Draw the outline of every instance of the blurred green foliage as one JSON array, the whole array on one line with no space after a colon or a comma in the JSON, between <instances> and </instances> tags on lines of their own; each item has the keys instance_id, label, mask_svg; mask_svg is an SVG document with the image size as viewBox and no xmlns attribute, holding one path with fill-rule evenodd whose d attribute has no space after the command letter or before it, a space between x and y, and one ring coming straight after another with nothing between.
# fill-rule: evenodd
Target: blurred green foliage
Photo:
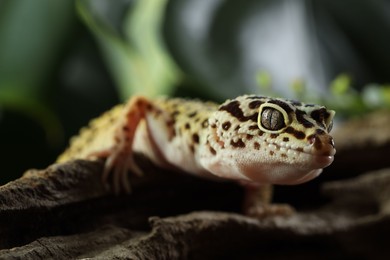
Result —
<instances>
[{"instance_id":1,"label":"blurred green foliage","mask_svg":"<svg viewBox=\"0 0 390 260\"><path fill-rule=\"evenodd\" d=\"M17 0L0 0L0 156L2 164L0 182L5 182L18 176L26 169L34 167L43 168L50 164L65 146L68 139L92 118L135 93L151 96L166 95L195 96L218 101L244 93L252 93L276 95L299 99L308 102L323 103L337 111L338 115L349 116L390 106L390 87L384 84L390 82L390 24L388 19L390 7L388 1L338 0L254 0L242 2L233 0L75 0L39 1Z\"/></svg>"},{"instance_id":2,"label":"blurred green foliage","mask_svg":"<svg viewBox=\"0 0 390 260\"><path fill-rule=\"evenodd\" d=\"M109 10L105 9L108 1L81 0L76 1L78 12L83 20L95 35L97 39L109 69L114 78L122 100L126 100L130 96L135 93L146 94L149 96L153 96L172 93L180 77L179 71L164 47L163 41L161 37L161 25L167 0L151 0L135 1L132 5L132 7L125 10L124 18L121 25L121 32L116 30L111 25L110 21L103 19Z\"/></svg>"}]
</instances>

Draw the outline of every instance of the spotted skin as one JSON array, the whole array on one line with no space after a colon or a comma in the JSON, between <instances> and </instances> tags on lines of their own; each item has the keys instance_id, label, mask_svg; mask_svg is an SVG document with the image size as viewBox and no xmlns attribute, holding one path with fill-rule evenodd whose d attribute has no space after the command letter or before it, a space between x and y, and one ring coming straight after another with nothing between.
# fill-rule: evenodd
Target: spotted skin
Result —
<instances>
[{"instance_id":1,"label":"spotted skin","mask_svg":"<svg viewBox=\"0 0 390 260\"><path fill-rule=\"evenodd\" d=\"M133 159L134 152L142 152L156 164L162 167L176 169L199 176L211 178L236 180L249 188L253 197L253 188L271 184L299 184L317 177L325 167L332 163L335 152L333 140L329 134L335 112L319 105L307 104L290 100L251 95L244 95L220 104L175 98L160 98L151 100L140 96L132 97L126 104L117 106L99 118L92 121L88 127L81 130L79 136L72 139L70 147L58 158L58 163L74 159L90 159L105 158L106 162L102 181L107 182L111 174L113 180L112 187L117 192L122 190L129 191L130 187L127 179L128 171L141 175L142 173Z\"/></svg>"}]
</instances>

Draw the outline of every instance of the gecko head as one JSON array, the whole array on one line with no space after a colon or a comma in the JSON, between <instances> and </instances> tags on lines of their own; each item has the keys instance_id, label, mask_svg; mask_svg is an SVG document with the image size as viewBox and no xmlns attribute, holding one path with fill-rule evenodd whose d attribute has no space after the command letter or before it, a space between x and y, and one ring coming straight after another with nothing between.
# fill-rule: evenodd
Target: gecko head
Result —
<instances>
[{"instance_id":1,"label":"gecko head","mask_svg":"<svg viewBox=\"0 0 390 260\"><path fill-rule=\"evenodd\" d=\"M318 176L324 168L330 165L333 161L336 150L330 133L333 123L334 111L327 109L323 106L303 103L285 99L254 96L241 96L233 100L229 100L222 104L219 109L210 120L210 134L208 138L208 143L216 152L213 158L208 158L207 167L214 174L226 178L254 181L260 183L283 184L299 184L310 180Z\"/></svg>"}]
</instances>

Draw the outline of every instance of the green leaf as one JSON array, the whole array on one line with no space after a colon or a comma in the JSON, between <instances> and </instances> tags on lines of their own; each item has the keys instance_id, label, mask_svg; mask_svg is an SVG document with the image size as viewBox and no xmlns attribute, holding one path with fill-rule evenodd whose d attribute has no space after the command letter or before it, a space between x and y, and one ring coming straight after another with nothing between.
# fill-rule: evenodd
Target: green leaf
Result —
<instances>
[{"instance_id":1,"label":"green leaf","mask_svg":"<svg viewBox=\"0 0 390 260\"><path fill-rule=\"evenodd\" d=\"M124 30L124 36L116 30L105 17L104 13L100 13L96 11L104 1L84 0L77 0L77 9L83 20L93 32L97 39L109 68L119 88L122 100L136 93L151 96L171 93L181 77L179 70L171 59L166 50L162 40L161 29L162 31L162 20L167 0L150 0L134 1L133 6L126 11L120 28ZM106 2L111 4L112 2L107 0Z\"/></svg>"},{"instance_id":2,"label":"green leaf","mask_svg":"<svg viewBox=\"0 0 390 260\"><path fill-rule=\"evenodd\" d=\"M270 75L267 71L259 71L256 77L256 79L261 91L264 92L268 92L271 90L272 84L272 79Z\"/></svg>"},{"instance_id":3,"label":"green leaf","mask_svg":"<svg viewBox=\"0 0 390 260\"><path fill-rule=\"evenodd\" d=\"M344 74L341 74L335 78L331 83L331 87L330 85L331 91L332 93L337 96L338 95L342 95L348 92L349 89L351 84L351 79L348 75Z\"/></svg>"}]
</instances>

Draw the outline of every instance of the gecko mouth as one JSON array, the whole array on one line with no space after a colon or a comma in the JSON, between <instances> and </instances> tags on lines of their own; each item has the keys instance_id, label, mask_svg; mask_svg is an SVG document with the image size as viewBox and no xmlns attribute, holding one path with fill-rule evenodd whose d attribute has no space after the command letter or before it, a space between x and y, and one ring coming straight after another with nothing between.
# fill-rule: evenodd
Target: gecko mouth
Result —
<instances>
[{"instance_id":1,"label":"gecko mouth","mask_svg":"<svg viewBox=\"0 0 390 260\"><path fill-rule=\"evenodd\" d=\"M333 162L336 151L332 144L330 143L326 145L321 145L321 149L317 149L314 141L310 142L306 146L300 147L294 144L291 145L286 143L276 142L269 138L267 138L264 142L267 147L270 151L277 152L283 154L288 158L292 158L293 160L302 161L307 163L306 167L313 169L319 169L324 168L328 166Z\"/></svg>"},{"instance_id":2,"label":"gecko mouth","mask_svg":"<svg viewBox=\"0 0 390 260\"><path fill-rule=\"evenodd\" d=\"M285 142L276 142L270 138L266 138L264 141L267 145L270 150L278 150L282 152L292 153L296 152L297 153L304 153L312 155L329 156L333 156L336 154L336 150L334 147L333 139L329 135L321 138L315 137L317 138L311 138L305 146L299 146L295 144L289 144Z\"/></svg>"},{"instance_id":3,"label":"gecko mouth","mask_svg":"<svg viewBox=\"0 0 390 260\"><path fill-rule=\"evenodd\" d=\"M332 142L332 144L330 143L325 145L321 144L321 149L317 149L316 146L317 146L316 142L320 142L315 140L314 141L310 141L306 146L301 147L295 144L290 145L290 144L282 142L276 142L271 139L272 138L268 138L264 140L264 142L268 147L271 150L279 150L282 152L293 152L304 153L312 155L330 156L334 156L336 152L335 148L334 147Z\"/></svg>"}]
</instances>

